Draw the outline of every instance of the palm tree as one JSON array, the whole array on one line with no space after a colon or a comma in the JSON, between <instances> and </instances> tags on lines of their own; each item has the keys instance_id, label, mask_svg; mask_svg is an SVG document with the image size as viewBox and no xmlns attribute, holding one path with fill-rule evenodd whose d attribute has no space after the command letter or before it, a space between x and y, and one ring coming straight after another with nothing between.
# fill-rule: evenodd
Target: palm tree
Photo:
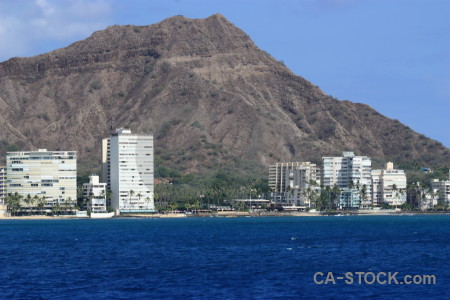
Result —
<instances>
[{"instance_id":1,"label":"palm tree","mask_svg":"<svg viewBox=\"0 0 450 300\"><path fill-rule=\"evenodd\" d=\"M432 202L432 204L437 197L437 205L434 207L437 209L445 209L445 201L442 196L439 190L434 190L431 186L426 193L430 196Z\"/></svg>"},{"instance_id":2,"label":"palm tree","mask_svg":"<svg viewBox=\"0 0 450 300\"><path fill-rule=\"evenodd\" d=\"M59 215L61 208L60 203L59 205L59 201L58 198L56 203L52 208L53 214Z\"/></svg>"},{"instance_id":3,"label":"palm tree","mask_svg":"<svg viewBox=\"0 0 450 300\"><path fill-rule=\"evenodd\" d=\"M334 208L335 208L339 207L339 198L341 190L340 189L335 183L331 191L333 201L332 202Z\"/></svg>"},{"instance_id":4,"label":"palm tree","mask_svg":"<svg viewBox=\"0 0 450 300\"><path fill-rule=\"evenodd\" d=\"M145 201L147 204L147 209L149 204L149 203L151 200L151 198L150 197L146 197L145 200Z\"/></svg>"},{"instance_id":5,"label":"palm tree","mask_svg":"<svg viewBox=\"0 0 450 300\"><path fill-rule=\"evenodd\" d=\"M359 181L357 186L360 198L360 208L364 205L366 200L367 200L367 187L364 183L361 187L359 184Z\"/></svg>"},{"instance_id":6,"label":"palm tree","mask_svg":"<svg viewBox=\"0 0 450 300\"><path fill-rule=\"evenodd\" d=\"M302 191L302 196L304 196L306 198L308 207L315 207L318 196L317 190L316 189L311 187L311 185L310 184L307 188Z\"/></svg>"},{"instance_id":7,"label":"palm tree","mask_svg":"<svg viewBox=\"0 0 450 300\"><path fill-rule=\"evenodd\" d=\"M140 204L140 200L142 196L142 195L139 191L136 196L138 197L138 206Z\"/></svg>"},{"instance_id":8,"label":"palm tree","mask_svg":"<svg viewBox=\"0 0 450 300\"><path fill-rule=\"evenodd\" d=\"M74 206L73 203L74 201L70 198L72 197L70 197L66 199L66 202L68 206L70 212L72 212Z\"/></svg>"},{"instance_id":9,"label":"palm tree","mask_svg":"<svg viewBox=\"0 0 450 300\"><path fill-rule=\"evenodd\" d=\"M16 192L13 194L9 194L5 197L5 201L4 199L7 209L11 216L17 215L15 214L20 210L21 206L21 200L24 197Z\"/></svg>"},{"instance_id":10,"label":"palm tree","mask_svg":"<svg viewBox=\"0 0 450 300\"><path fill-rule=\"evenodd\" d=\"M31 208L33 200L30 194L28 194L26 198L25 196L24 202L26 203L27 207L28 215L32 214L31 213Z\"/></svg>"},{"instance_id":11,"label":"palm tree","mask_svg":"<svg viewBox=\"0 0 450 300\"><path fill-rule=\"evenodd\" d=\"M129 203L131 207L131 197L136 193L132 190L130 190L129 193Z\"/></svg>"},{"instance_id":12,"label":"palm tree","mask_svg":"<svg viewBox=\"0 0 450 300\"><path fill-rule=\"evenodd\" d=\"M45 196L43 196L39 198L38 203L38 208L41 212L43 215L44 208L47 202Z\"/></svg>"},{"instance_id":13,"label":"palm tree","mask_svg":"<svg viewBox=\"0 0 450 300\"><path fill-rule=\"evenodd\" d=\"M107 210L109 206L110 208L111 206L111 202L113 194L112 191L108 190L106 193L106 200Z\"/></svg>"},{"instance_id":14,"label":"palm tree","mask_svg":"<svg viewBox=\"0 0 450 300\"><path fill-rule=\"evenodd\" d=\"M393 198L397 198L398 193L398 189L396 184L393 184L392 187L392 194ZM397 207L396 203L394 206L397 208ZM395 201L395 199L392 199L392 201Z\"/></svg>"},{"instance_id":15,"label":"palm tree","mask_svg":"<svg viewBox=\"0 0 450 300\"><path fill-rule=\"evenodd\" d=\"M33 207L37 206L39 200L39 196L38 195L34 195L33 200L32 198Z\"/></svg>"},{"instance_id":16,"label":"palm tree","mask_svg":"<svg viewBox=\"0 0 450 300\"><path fill-rule=\"evenodd\" d=\"M66 199L63 204L63 209L66 215L67 213L70 209L71 205L71 198L69 203L69 199Z\"/></svg>"},{"instance_id":17,"label":"palm tree","mask_svg":"<svg viewBox=\"0 0 450 300\"><path fill-rule=\"evenodd\" d=\"M6 211L11 215L12 215L13 199L12 194L10 193L8 194L4 197L4 203L6 206Z\"/></svg>"}]
</instances>

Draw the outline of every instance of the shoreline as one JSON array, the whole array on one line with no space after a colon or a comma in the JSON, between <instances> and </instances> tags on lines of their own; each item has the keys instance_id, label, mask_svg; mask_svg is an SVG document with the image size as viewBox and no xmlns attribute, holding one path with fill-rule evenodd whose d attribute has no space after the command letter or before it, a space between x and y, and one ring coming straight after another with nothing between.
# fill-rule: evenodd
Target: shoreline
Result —
<instances>
[{"instance_id":1,"label":"shoreline","mask_svg":"<svg viewBox=\"0 0 450 300\"><path fill-rule=\"evenodd\" d=\"M446 215L450 214L450 211L421 212L413 211L342 211L332 213L322 212L263 212L259 213L239 212L228 212L206 213L191 214L177 213L153 214L129 214L111 217L114 219L140 218L145 219L174 218L197 218L214 217L218 218L267 217L322 217L329 216L327 217L340 216L400 216L405 215L409 216L422 215ZM89 217L65 216L14 216L10 217L6 216L0 216L0 220L57 220L80 219L92 219Z\"/></svg>"}]
</instances>

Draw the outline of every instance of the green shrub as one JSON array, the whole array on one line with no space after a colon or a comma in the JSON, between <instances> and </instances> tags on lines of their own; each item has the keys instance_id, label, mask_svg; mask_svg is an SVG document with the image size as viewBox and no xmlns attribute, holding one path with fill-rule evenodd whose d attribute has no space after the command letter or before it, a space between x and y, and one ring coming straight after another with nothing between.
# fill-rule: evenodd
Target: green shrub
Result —
<instances>
[{"instance_id":1,"label":"green shrub","mask_svg":"<svg viewBox=\"0 0 450 300\"><path fill-rule=\"evenodd\" d=\"M96 80L92 82L90 86L90 92L94 91L92 90L97 90L101 88L101 84L100 81Z\"/></svg>"},{"instance_id":2,"label":"green shrub","mask_svg":"<svg viewBox=\"0 0 450 300\"><path fill-rule=\"evenodd\" d=\"M200 122L196 121L194 121L191 125L194 127L199 128L197 129L203 130L204 128L201 124Z\"/></svg>"}]
</instances>

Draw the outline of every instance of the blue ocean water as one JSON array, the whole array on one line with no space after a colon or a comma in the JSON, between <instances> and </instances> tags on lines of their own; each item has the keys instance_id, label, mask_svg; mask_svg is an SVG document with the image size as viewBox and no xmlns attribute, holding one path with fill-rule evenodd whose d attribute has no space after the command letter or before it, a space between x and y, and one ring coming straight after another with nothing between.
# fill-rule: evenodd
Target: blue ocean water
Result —
<instances>
[{"instance_id":1,"label":"blue ocean water","mask_svg":"<svg viewBox=\"0 0 450 300\"><path fill-rule=\"evenodd\" d=\"M0 299L173 299L295 299L302 298L339 299L380 298L384 299L415 298L450 299L450 215L432 216L374 216L304 217L222 218L74 220L0 220ZM313 279L315 272L333 272L335 277L348 272L399 272L398 280L405 275L436 275L436 285L358 284L357 274L353 284L347 284L341 280L335 283L316 284Z\"/></svg>"}]
</instances>

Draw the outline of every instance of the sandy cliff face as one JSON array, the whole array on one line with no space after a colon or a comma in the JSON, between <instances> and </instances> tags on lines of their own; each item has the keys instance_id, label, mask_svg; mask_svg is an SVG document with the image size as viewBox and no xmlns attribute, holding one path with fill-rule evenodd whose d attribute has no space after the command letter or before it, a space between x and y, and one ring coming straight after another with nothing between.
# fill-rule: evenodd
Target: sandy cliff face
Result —
<instances>
[{"instance_id":1,"label":"sandy cliff face","mask_svg":"<svg viewBox=\"0 0 450 300\"><path fill-rule=\"evenodd\" d=\"M0 154L3 158L6 150L40 148L74 150L79 152L82 171L99 167L101 138L109 135L112 129L128 125L133 131L154 134L158 163L189 171L200 171L227 166L234 168L246 168L261 167L279 160L306 160L319 161L322 155L333 155L347 149L382 160L387 159L398 162L414 160L423 165L450 165L450 151L441 144L415 132L397 121L384 117L368 106L335 99L326 95L313 84L294 74L281 63L256 47L247 35L220 15L214 15L208 18L193 20L178 16L150 26L112 26L68 47L30 58L14 58L0 64Z\"/></svg>"}]
</instances>

